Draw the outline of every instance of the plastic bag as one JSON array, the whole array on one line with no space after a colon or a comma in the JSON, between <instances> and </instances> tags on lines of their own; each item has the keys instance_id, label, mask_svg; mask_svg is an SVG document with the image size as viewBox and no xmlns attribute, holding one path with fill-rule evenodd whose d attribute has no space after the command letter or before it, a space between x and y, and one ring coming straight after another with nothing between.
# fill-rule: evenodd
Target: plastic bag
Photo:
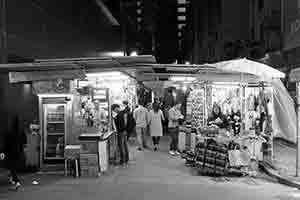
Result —
<instances>
[{"instance_id":1,"label":"plastic bag","mask_svg":"<svg viewBox=\"0 0 300 200\"><path fill-rule=\"evenodd\" d=\"M235 149L237 150L229 150L228 153L229 159L229 163L231 167L235 167L248 166L250 163L251 156L249 152L244 150L239 150Z\"/></svg>"}]
</instances>

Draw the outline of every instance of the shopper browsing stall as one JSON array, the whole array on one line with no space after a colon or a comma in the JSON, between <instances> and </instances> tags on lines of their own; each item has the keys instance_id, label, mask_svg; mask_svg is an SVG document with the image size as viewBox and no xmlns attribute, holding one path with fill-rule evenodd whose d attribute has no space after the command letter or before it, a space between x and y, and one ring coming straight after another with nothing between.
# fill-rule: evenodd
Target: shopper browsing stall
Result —
<instances>
[{"instance_id":1,"label":"shopper browsing stall","mask_svg":"<svg viewBox=\"0 0 300 200\"><path fill-rule=\"evenodd\" d=\"M157 151L160 140L160 137L163 136L163 132L162 123L165 119L164 118L163 112L160 110L159 105L158 103L154 103L153 106L153 110L150 111L149 116L149 124L150 134L152 138L154 147L154 151Z\"/></svg>"},{"instance_id":2,"label":"shopper browsing stall","mask_svg":"<svg viewBox=\"0 0 300 200\"><path fill-rule=\"evenodd\" d=\"M176 105L169 110L168 114L169 118L168 129L171 139L170 148L170 152L169 150L170 155L174 156L175 155L180 155L180 153L178 151L178 143L179 125L179 121L184 119L184 117L181 113L180 109L182 104L178 103Z\"/></svg>"},{"instance_id":3,"label":"shopper browsing stall","mask_svg":"<svg viewBox=\"0 0 300 200\"><path fill-rule=\"evenodd\" d=\"M222 114L220 106L219 107L216 103L215 105L214 103L211 115L208 119L208 124L209 126L214 125L221 129L228 128L229 124L228 123L227 117L226 116Z\"/></svg>"},{"instance_id":4,"label":"shopper browsing stall","mask_svg":"<svg viewBox=\"0 0 300 200\"><path fill-rule=\"evenodd\" d=\"M120 153L120 164L123 165L127 165L129 160L129 153L127 141L126 135L127 137L127 131L128 121L125 112L120 110L120 106L116 104L113 104L111 108L113 112L113 117L114 127L117 132L118 148L118 149Z\"/></svg>"},{"instance_id":5,"label":"shopper browsing stall","mask_svg":"<svg viewBox=\"0 0 300 200\"><path fill-rule=\"evenodd\" d=\"M122 111L124 112L127 119L127 139L129 139L129 138L132 134L134 130L135 126L135 121L133 117L133 113L132 113L130 108L129 106L129 102L127 101L123 101L122 104Z\"/></svg>"}]
</instances>

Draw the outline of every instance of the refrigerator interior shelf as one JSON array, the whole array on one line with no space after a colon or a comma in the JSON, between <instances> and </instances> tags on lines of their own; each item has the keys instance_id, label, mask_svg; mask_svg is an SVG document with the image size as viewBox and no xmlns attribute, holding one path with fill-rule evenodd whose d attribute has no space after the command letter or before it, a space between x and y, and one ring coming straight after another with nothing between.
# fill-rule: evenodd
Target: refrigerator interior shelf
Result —
<instances>
[{"instance_id":1,"label":"refrigerator interior shelf","mask_svg":"<svg viewBox=\"0 0 300 200\"><path fill-rule=\"evenodd\" d=\"M50 160L63 160L65 158L63 157L45 157L45 159Z\"/></svg>"},{"instance_id":2,"label":"refrigerator interior shelf","mask_svg":"<svg viewBox=\"0 0 300 200\"><path fill-rule=\"evenodd\" d=\"M64 121L49 121L46 123L51 124L62 124L66 122Z\"/></svg>"},{"instance_id":3,"label":"refrigerator interior shelf","mask_svg":"<svg viewBox=\"0 0 300 200\"><path fill-rule=\"evenodd\" d=\"M49 131L47 135L50 136L64 136L66 134L64 133L49 133Z\"/></svg>"},{"instance_id":4,"label":"refrigerator interior shelf","mask_svg":"<svg viewBox=\"0 0 300 200\"><path fill-rule=\"evenodd\" d=\"M66 113L62 112L56 111L58 112L48 112L48 114L59 114L64 115Z\"/></svg>"}]
</instances>

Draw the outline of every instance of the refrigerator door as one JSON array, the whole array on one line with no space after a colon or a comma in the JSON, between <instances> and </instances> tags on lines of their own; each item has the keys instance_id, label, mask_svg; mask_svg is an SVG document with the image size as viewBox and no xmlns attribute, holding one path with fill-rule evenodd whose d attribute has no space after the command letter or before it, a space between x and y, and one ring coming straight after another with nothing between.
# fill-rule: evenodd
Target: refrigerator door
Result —
<instances>
[{"instance_id":1,"label":"refrigerator door","mask_svg":"<svg viewBox=\"0 0 300 200\"><path fill-rule=\"evenodd\" d=\"M43 128L44 136L44 145L43 154L44 160L60 160L64 159L64 152L66 136L67 127L66 124L67 119L66 108L66 104L45 104L43 105L44 111L44 124Z\"/></svg>"}]
</instances>

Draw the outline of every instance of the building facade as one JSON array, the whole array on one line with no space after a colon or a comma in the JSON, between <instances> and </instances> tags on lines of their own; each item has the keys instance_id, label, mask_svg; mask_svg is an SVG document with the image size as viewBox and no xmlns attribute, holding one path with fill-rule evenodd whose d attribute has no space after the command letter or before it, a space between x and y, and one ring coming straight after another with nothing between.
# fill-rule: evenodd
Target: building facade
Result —
<instances>
[{"instance_id":1,"label":"building facade","mask_svg":"<svg viewBox=\"0 0 300 200\"><path fill-rule=\"evenodd\" d=\"M219 0L203 1L191 1L193 9L190 10L192 18L189 28L191 33L187 37L193 36L193 40L187 40L190 44L186 45L191 47L186 50L190 52L187 58L194 63L216 62L221 60L232 59L238 57L245 57L257 59L263 57L265 53L279 50L281 47L281 0L244 0L246 1L230 0L225 1Z\"/></svg>"},{"instance_id":2,"label":"building facade","mask_svg":"<svg viewBox=\"0 0 300 200\"><path fill-rule=\"evenodd\" d=\"M121 51L121 39L120 28L111 23L107 16L110 14L108 9L104 15L102 4L90 3L83 4L78 1L59 1L53 0L49 1L45 0L24 0L20 1L14 0L1 0L0 31L1 32L0 49L1 63L11 62L9 63L32 61L33 59L54 58L91 57L100 55L105 52ZM30 123L38 119L38 100L37 96L33 94L33 88L30 82L22 84L10 84L9 79L8 72L1 70L0 75L0 120L1 124L0 131L1 135L9 133L16 130L13 123L16 118L21 119L20 124L20 129L25 128L23 122ZM77 15L73 19L74 13ZM2 2L6 3L4 7ZM2 37L5 33L6 37Z\"/></svg>"}]
</instances>

